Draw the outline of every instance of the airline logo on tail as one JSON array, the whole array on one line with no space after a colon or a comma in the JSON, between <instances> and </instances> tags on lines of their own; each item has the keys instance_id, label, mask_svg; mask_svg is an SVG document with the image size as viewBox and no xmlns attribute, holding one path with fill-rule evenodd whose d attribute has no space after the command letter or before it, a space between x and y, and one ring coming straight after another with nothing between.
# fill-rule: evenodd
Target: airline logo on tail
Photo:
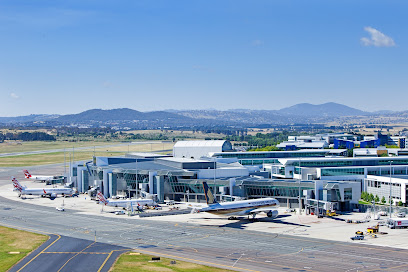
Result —
<instances>
[{"instance_id":1,"label":"airline logo on tail","mask_svg":"<svg viewBox=\"0 0 408 272\"><path fill-rule=\"evenodd\" d=\"M98 200L106 205L107 205L109 201L107 200L101 192L98 192L97 194L97 198Z\"/></svg>"},{"instance_id":2,"label":"airline logo on tail","mask_svg":"<svg viewBox=\"0 0 408 272\"><path fill-rule=\"evenodd\" d=\"M203 182L204 190L204 192L207 204L213 204L217 203L217 202L214 197L212 193L209 188L209 187L206 182Z\"/></svg>"},{"instance_id":3,"label":"airline logo on tail","mask_svg":"<svg viewBox=\"0 0 408 272\"><path fill-rule=\"evenodd\" d=\"M25 177L28 179L32 177L31 174L27 171L29 170L23 170Z\"/></svg>"},{"instance_id":4,"label":"airline logo on tail","mask_svg":"<svg viewBox=\"0 0 408 272\"><path fill-rule=\"evenodd\" d=\"M22 186L14 176L12 179L12 180L14 188L21 192L22 192L24 188Z\"/></svg>"}]
</instances>

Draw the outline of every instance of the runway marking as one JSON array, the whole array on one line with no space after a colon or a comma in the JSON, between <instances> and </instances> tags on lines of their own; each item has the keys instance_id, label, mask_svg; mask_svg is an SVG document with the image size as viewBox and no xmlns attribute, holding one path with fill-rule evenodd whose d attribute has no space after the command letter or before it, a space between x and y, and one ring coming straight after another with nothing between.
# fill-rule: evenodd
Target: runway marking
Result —
<instances>
[{"instance_id":1,"label":"runway marking","mask_svg":"<svg viewBox=\"0 0 408 272\"><path fill-rule=\"evenodd\" d=\"M301 248L299 251L285 254L271 256L257 257L256 258L264 259L266 258L270 259L271 258L276 258L284 256L292 255L297 254L303 251L304 249L305 248ZM255 258L245 258L246 260L253 259Z\"/></svg>"},{"instance_id":2,"label":"runway marking","mask_svg":"<svg viewBox=\"0 0 408 272\"><path fill-rule=\"evenodd\" d=\"M16 272L20 272L23 269L30 263L40 255L46 250L59 240L61 237L61 236L57 234L58 238L55 240L49 245L40 252L28 262L22 267Z\"/></svg>"},{"instance_id":3,"label":"runway marking","mask_svg":"<svg viewBox=\"0 0 408 272\"><path fill-rule=\"evenodd\" d=\"M104 255L105 254L110 254L107 252L43 252L43 254L100 254Z\"/></svg>"},{"instance_id":4,"label":"runway marking","mask_svg":"<svg viewBox=\"0 0 408 272\"><path fill-rule=\"evenodd\" d=\"M371 251L375 254L375 252L381 253L382 252L393 252L393 249L382 248L378 248L378 246L363 244L365 245L357 245L353 244L343 243L346 251L348 246L350 250L352 249L356 250L361 249ZM219 226L212 227L208 227L184 226L180 226L178 227L191 228L203 228L210 229L216 231L217 229L222 232L226 232L227 231L239 234L241 232L237 230L227 230L224 228L216 228ZM258 236L263 236L273 238L275 238L280 235L275 233L265 234L257 233L256 231L252 231L252 234ZM313 241L313 243L318 244L325 244L332 247L336 247L335 246L336 241ZM285 237L279 236L284 240L289 240L308 241L307 239L301 238L289 237ZM306 247L306 251L308 249L312 251L316 251L316 246L309 246L311 247ZM128 225L131 223L117 222L121 225ZM399 254L403 253L405 256L408 252L404 251L398 251ZM42 231L37 230L33 230L34 232L41 233L47 233ZM91 220L94 221L101 221L97 217ZM15 228L22 229L26 229L30 230L31 229L20 227ZM349 255L344 252L340 253L346 256ZM217 236L219 234L215 233L211 235ZM382 260L377 258L369 257L373 259ZM368 258L365 256L361 256L359 257ZM372 246L372 248L370 247L367 248L366 246ZM404 262L398 261L402 264ZM127 244L126 242L122 244ZM405 266L404 264L400 266Z\"/></svg>"},{"instance_id":5,"label":"runway marking","mask_svg":"<svg viewBox=\"0 0 408 272\"><path fill-rule=\"evenodd\" d=\"M248 259L247 261L256 263L265 264L273 266L276 266L284 268L289 268L297 270L302 269L301 267L294 267L286 265L281 265L268 262L262 262L251 260ZM303 269L307 271L311 271L314 272L315 270L306 269L304 266Z\"/></svg>"},{"instance_id":6,"label":"runway marking","mask_svg":"<svg viewBox=\"0 0 408 272\"><path fill-rule=\"evenodd\" d=\"M240 257L236 260L232 266L233 268L235 265L242 257L243 256L246 254L242 253Z\"/></svg>"},{"instance_id":7,"label":"runway marking","mask_svg":"<svg viewBox=\"0 0 408 272\"><path fill-rule=\"evenodd\" d=\"M92 243L86 247L81 251L76 254L66 261L57 272L60 272L68 263L69 262L74 258L84 251L85 250L87 249L96 243L97 242L94 242Z\"/></svg>"},{"instance_id":8,"label":"runway marking","mask_svg":"<svg viewBox=\"0 0 408 272\"><path fill-rule=\"evenodd\" d=\"M404 267L408 266L408 264L404 264L404 265L395 266L387 268L384 270L389 270L397 268L400 268L406 266Z\"/></svg>"},{"instance_id":9,"label":"runway marking","mask_svg":"<svg viewBox=\"0 0 408 272\"><path fill-rule=\"evenodd\" d=\"M113 252L120 251L128 251L128 249L123 249L125 250L112 250L108 255L102 264L97 271L98 272L100 272L113 253Z\"/></svg>"}]
</instances>

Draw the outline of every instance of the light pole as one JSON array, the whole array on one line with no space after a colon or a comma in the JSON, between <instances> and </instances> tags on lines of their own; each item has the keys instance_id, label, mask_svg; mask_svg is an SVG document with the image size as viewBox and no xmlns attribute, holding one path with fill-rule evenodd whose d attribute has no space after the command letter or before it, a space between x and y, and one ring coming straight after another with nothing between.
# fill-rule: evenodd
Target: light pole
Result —
<instances>
[{"instance_id":1,"label":"light pole","mask_svg":"<svg viewBox=\"0 0 408 272\"><path fill-rule=\"evenodd\" d=\"M299 157L299 185L298 189L299 199L299 215L301 215L301 211L302 207L301 202L301 181L302 177L301 172L301 162Z\"/></svg>"},{"instance_id":2,"label":"light pole","mask_svg":"<svg viewBox=\"0 0 408 272\"><path fill-rule=\"evenodd\" d=\"M390 193L389 200L389 217L391 218L392 209L391 205L392 197L392 162L394 161L390 161L390 177L389 184L390 190L389 195Z\"/></svg>"}]
</instances>

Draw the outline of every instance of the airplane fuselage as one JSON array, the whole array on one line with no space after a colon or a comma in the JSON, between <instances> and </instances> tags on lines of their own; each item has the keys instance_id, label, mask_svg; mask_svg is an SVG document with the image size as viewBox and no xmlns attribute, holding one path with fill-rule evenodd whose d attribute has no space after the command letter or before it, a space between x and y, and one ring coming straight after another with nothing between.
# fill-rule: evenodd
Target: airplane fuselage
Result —
<instances>
[{"instance_id":1,"label":"airplane fuselage","mask_svg":"<svg viewBox=\"0 0 408 272\"><path fill-rule=\"evenodd\" d=\"M60 195L64 194L65 195L69 195L73 194L73 190L69 188L34 188L30 189L24 188L20 193L23 195Z\"/></svg>"},{"instance_id":2,"label":"airplane fuselage","mask_svg":"<svg viewBox=\"0 0 408 272\"><path fill-rule=\"evenodd\" d=\"M135 206L133 207L142 206L146 206L144 205L152 206L156 204L153 200L149 199L129 199L127 200L110 200L107 205L110 206L117 207L121 207L126 208L130 206Z\"/></svg>"},{"instance_id":3,"label":"airplane fuselage","mask_svg":"<svg viewBox=\"0 0 408 272\"><path fill-rule=\"evenodd\" d=\"M261 210L265 212L270 211L279 207L279 203L276 199L272 198L265 198L261 199L257 199L238 201L222 203L209 204L208 207L198 209L202 212L207 212L219 215L232 216L241 216L248 215L252 213L256 213Z\"/></svg>"}]
</instances>

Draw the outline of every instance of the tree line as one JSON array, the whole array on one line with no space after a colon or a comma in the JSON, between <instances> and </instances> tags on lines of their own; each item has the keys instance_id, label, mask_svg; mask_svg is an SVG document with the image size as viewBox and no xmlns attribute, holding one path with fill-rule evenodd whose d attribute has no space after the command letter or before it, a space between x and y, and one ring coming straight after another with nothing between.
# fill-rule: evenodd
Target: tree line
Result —
<instances>
[{"instance_id":1,"label":"tree line","mask_svg":"<svg viewBox=\"0 0 408 272\"><path fill-rule=\"evenodd\" d=\"M11 140L30 141L54 141L56 140L55 136L42 132L21 132L19 133L0 133L0 142L4 142L6 140Z\"/></svg>"}]
</instances>

